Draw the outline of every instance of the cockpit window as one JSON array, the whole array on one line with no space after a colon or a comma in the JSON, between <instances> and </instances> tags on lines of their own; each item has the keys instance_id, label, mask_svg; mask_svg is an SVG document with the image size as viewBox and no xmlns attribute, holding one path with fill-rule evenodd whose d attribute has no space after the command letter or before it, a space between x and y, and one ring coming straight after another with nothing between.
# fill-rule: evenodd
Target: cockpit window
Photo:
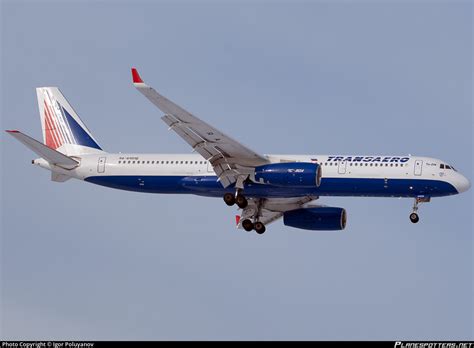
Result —
<instances>
[{"instance_id":1,"label":"cockpit window","mask_svg":"<svg viewBox=\"0 0 474 348\"><path fill-rule=\"evenodd\" d=\"M444 164L440 164L440 168L443 169L445 168L445 165Z\"/></svg>"}]
</instances>

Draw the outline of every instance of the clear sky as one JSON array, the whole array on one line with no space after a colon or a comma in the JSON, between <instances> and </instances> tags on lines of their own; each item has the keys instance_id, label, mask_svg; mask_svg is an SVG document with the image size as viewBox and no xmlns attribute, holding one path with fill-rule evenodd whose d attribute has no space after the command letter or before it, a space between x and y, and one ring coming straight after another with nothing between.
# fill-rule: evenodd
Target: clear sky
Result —
<instances>
[{"instance_id":1,"label":"clear sky","mask_svg":"<svg viewBox=\"0 0 474 348\"><path fill-rule=\"evenodd\" d=\"M286 228L280 221L269 226L263 236L234 229L235 208L228 208L221 199L130 193L72 180L65 183L52 183L48 172L30 164L34 154L6 134L2 137L1 337L5 339L125 339L129 340L192 339L258 340L473 339L473 256L472 189L462 195L437 199L420 207L421 222L415 225L408 220L413 200L370 198L323 198L321 203L347 208L348 225L345 231L320 233ZM130 66L137 66L146 82L182 106L260 153L317 154L414 154L444 159L473 181L472 64L472 3L467 1L339 2L139 2L79 1L73 2L1 1L2 129L19 129L41 140L35 86L59 86L105 151L190 153L190 147L160 121L161 113L131 86Z\"/></svg>"}]
</instances>

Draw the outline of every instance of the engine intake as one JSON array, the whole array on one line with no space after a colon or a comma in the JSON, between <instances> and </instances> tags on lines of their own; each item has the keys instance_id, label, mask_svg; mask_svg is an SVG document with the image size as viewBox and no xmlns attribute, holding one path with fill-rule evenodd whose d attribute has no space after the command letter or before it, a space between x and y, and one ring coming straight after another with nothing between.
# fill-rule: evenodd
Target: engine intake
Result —
<instances>
[{"instance_id":1,"label":"engine intake","mask_svg":"<svg viewBox=\"0 0 474 348\"><path fill-rule=\"evenodd\" d=\"M284 225L301 229L322 231L325 230L342 230L346 227L347 215L345 209L334 207L315 207L313 208L304 208L285 212L283 217Z\"/></svg>"},{"instance_id":2,"label":"engine intake","mask_svg":"<svg viewBox=\"0 0 474 348\"><path fill-rule=\"evenodd\" d=\"M320 187L322 173L320 165L316 163L298 162L289 162L287 163L277 163L259 166L255 168L255 182L265 184L280 186L314 187Z\"/></svg>"}]
</instances>

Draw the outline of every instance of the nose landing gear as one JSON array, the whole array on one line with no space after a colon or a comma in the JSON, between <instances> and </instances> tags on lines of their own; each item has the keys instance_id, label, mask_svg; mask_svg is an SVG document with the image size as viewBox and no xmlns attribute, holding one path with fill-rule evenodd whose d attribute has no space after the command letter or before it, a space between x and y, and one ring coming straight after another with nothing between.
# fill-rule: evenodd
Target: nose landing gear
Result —
<instances>
[{"instance_id":1,"label":"nose landing gear","mask_svg":"<svg viewBox=\"0 0 474 348\"><path fill-rule=\"evenodd\" d=\"M418 210L418 204L421 203L429 202L430 201L430 197L416 197L414 203L412 210L412 212L409 217L411 222L413 223L417 223L419 220L419 216L417 212Z\"/></svg>"},{"instance_id":2,"label":"nose landing gear","mask_svg":"<svg viewBox=\"0 0 474 348\"><path fill-rule=\"evenodd\" d=\"M419 221L419 217L417 213L414 212L410 214L410 221L413 223L417 223Z\"/></svg>"}]
</instances>

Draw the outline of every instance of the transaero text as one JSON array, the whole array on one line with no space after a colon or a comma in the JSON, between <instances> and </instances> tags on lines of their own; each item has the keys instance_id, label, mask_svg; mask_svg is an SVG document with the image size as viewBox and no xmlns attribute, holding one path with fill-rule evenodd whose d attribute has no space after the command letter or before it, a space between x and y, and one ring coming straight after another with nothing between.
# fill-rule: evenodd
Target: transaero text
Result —
<instances>
[{"instance_id":1,"label":"transaero text","mask_svg":"<svg viewBox=\"0 0 474 348\"><path fill-rule=\"evenodd\" d=\"M327 162L332 162L336 161L359 162L378 162L403 163L409 161L409 157L395 157L387 156L383 157L369 156L328 156Z\"/></svg>"}]
</instances>

